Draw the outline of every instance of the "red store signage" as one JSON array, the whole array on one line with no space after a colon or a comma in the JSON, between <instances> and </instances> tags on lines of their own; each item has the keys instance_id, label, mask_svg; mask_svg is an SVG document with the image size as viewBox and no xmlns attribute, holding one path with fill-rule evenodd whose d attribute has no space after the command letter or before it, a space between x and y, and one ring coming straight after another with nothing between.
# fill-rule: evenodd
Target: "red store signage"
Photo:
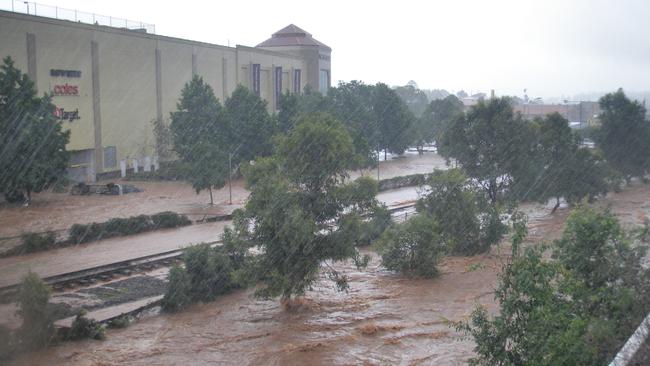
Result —
<instances>
[{"instance_id":1,"label":"red store signage","mask_svg":"<svg viewBox=\"0 0 650 366\"><path fill-rule=\"evenodd\" d=\"M63 108L60 108L55 106L54 115L57 119L65 121L73 122L75 120L79 120L80 118L78 108L73 111L67 111Z\"/></svg>"},{"instance_id":2,"label":"red store signage","mask_svg":"<svg viewBox=\"0 0 650 366\"><path fill-rule=\"evenodd\" d=\"M74 85L70 85L66 83L67 84L59 85L55 85L53 88L53 94L57 96L77 96L79 95L78 86Z\"/></svg>"}]
</instances>

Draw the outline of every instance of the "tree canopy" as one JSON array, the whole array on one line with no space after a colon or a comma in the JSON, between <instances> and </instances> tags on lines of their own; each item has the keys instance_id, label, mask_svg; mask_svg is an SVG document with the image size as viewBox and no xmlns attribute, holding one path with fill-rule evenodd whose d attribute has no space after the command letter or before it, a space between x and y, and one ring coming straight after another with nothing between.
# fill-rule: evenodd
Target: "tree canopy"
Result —
<instances>
[{"instance_id":1,"label":"tree canopy","mask_svg":"<svg viewBox=\"0 0 650 366\"><path fill-rule=\"evenodd\" d=\"M416 119L413 126L414 142L417 146L422 146L427 143L431 143L439 141L443 133L453 121L457 117L463 112L464 105L455 95L450 95L442 99L437 99L430 102L426 107L420 117Z\"/></svg>"},{"instance_id":2,"label":"tree canopy","mask_svg":"<svg viewBox=\"0 0 650 366\"><path fill-rule=\"evenodd\" d=\"M343 125L327 114L315 114L300 120L287 136L279 140L275 155L258 159L244 170L247 185L251 193L242 215L235 228L236 234L261 249L258 274L264 286L258 291L259 295L268 297L281 296L285 300L294 295L302 295L316 278L323 263L351 258L361 261L355 248L360 236L361 219L360 214L376 205L377 183L368 178L361 178L353 184L345 183L347 172L354 159L355 152L351 138ZM346 285L345 278L328 266L325 272L343 289Z\"/></svg>"},{"instance_id":3,"label":"tree canopy","mask_svg":"<svg viewBox=\"0 0 650 366\"><path fill-rule=\"evenodd\" d=\"M69 140L69 131L63 131L62 121L54 116L55 108L48 94L40 98L36 96L36 90L33 82L15 66L13 60L6 56L0 69L0 190L8 201L13 202L23 200L26 194L28 202L33 192L39 192L48 188L58 179L64 175L68 164L69 154L65 148Z\"/></svg>"},{"instance_id":4,"label":"tree canopy","mask_svg":"<svg viewBox=\"0 0 650 366\"><path fill-rule=\"evenodd\" d=\"M501 200L516 183L523 182L529 175L529 163L534 153L533 135L530 131L530 125L523 120L520 115L514 113L509 98L492 98L486 102L482 100L465 114L457 116L445 131L439 143L438 150L440 154L448 160L454 159L462 167L469 177L476 179L486 192L493 205Z\"/></svg>"},{"instance_id":5,"label":"tree canopy","mask_svg":"<svg viewBox=\"0 0 650 366\"><path fill-rule=\"evenodd\" d=\"M492 318L484 307L476 308L469 322L459 324L458 328L467 332L476 342L475 351L478 357L469 364L482 365L606 365L649 312L650 271L641 265L647 246L637 242L637 238L623 231L615 217L610 212L599 212L580 207L569 215L563 236L551 247L555 261L550 261L544 257L545 246L529 247L521 250L521 244L526 228L519 223L513 246L513 257L504 266L494 295L499 306L499 312Z\"/></svg>"},{"instance_id":6,"label":"tree canopy","mask_svg":"<svg viewBox=\"0 0 650 366\"><path fill-rule=\"evenodd\" d=\"M607 164L588 148L580 146L581 140L577 133L572 131L567 120L558 113L554 113L533 121L537 137L537 144L535 158L530 165L535 167L531 186L525 189L525 198L534 199L544 204L553 197L556 201L553 212L560 206L560 198L565 198L568 203L574 204L586 197L591 202L597 195L607 193L608 187L609 168Z\"/></svg>"},{"instance_id":7,"label":"tree canopy","mask_svg":"<svg viewBox=\"0 0 650 366\"><path fill-rule=\"evenodd\" d=\"M228 122L228 146L229 154L237 150L232 157L234 164L238 164L243 161L249 161L259 156L266 156L270 154L272 146L271 142L271 138L274 131L270 116L267 111L267 102L245 87L239 85L225 102L225 110Z\"/></svg>"},{"instance_id":8,"label":"tree canopy","mask_svg":"<svg viewBox=\"0 0 650 366\"><path fill-rule=\"evenodd\" d=\"M604 154L605 159L626 179L633 177L642 177L650 168L650 122L645 119L646 109L639 102L629 100L621 88L616 92L605 95L599 100L601 111L599 118L602 125L595 132L594 136L597 144Z\"/></svg>"}]
</instances>

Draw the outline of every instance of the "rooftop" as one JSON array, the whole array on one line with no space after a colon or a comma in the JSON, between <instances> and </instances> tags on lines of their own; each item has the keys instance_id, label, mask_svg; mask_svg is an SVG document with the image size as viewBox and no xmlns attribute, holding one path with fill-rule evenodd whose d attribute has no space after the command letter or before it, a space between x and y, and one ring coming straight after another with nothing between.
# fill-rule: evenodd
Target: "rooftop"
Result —
<instances>
[{"instance_id":1,"label":"rooftop","mask_svg":"<svg viewBox=\"0 0 650 366\"><path fill-rule=\"evenodd\" d=\"M124 29L135 30L155 34L155 25L138 21L92 13L84 12L73 9L69 9L32 2L11 0L0 2L0 10L4 10L13 12L50 18L90 24L107 26Z\"/></svg>"},{"instance_id":2,"label":"rooftop","mask_svg":"<svg viewBox=\"0 0 650 366\"><path fill-rule=\"evenodd\" d=\"M271 38L257 45L257 47L271 47L294 46L317 46L331 52L330 47L313 38L311 34L293 24L291 24L286 27L274 33Z\"/></svg>"}]
</instances>

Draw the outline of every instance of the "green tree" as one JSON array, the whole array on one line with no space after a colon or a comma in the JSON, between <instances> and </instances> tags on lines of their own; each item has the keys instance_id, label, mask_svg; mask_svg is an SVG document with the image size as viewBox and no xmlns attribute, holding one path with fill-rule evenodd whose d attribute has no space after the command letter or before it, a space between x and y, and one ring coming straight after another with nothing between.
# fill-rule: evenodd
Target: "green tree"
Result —
<instances>
[{"instance_id":1,"label":"green tree","mask_svg":"<svg viewBox=\"0 0 650 366\"><path fill-rule=\"evenodd\" d=\"M48 305L50 294L50 290L40 278L38 275L30 271L23 279L19 288L16 302L19 308L18 313L22 319L22 324L18 332L18 336L22 347L29 349L38 348L46 346L54 340L55 332L53 321Z\"/></svg>"},{"instance_id":2,"label":"green tree","mask_svg":"<svg viewBox=\"0 0 650 366\"><path fill-rule=\"evenodd\" d=\"M599 117L601 124L600 128L594 131L594 137L597 144L603 152L605 158L627 181L632 177L643 177L650 167L650 123L645 119L646 109L639 102L628 99L621 88L617 92L608 94L602 97L599 102L601 110Z\"/></svg>"},{"instance_id":3,"label":"green tree","mask_svg":"<svg viewBox=\"0 0 650 366\"><path fill-rule=\"evenodd\" d=\"M374 86L372 104L373 118L376 123L376 131L377 135L376 140L378 148L384 150L385 156L387 151L398 154L403 153L411 142L412 136L410 128L414 121L414 117L405 104L399 97L395 91L389 88L386 84L379 83Z\"/></svg>"},{"instance_id":4,"label":"green tree","mask_svg":"<svg viewBox=\"0 0 650 366\"><path fill-rule=\"evenodd\" d=\"M371 165L375 161L374 157L378 142L377 124L372 111L372 103L374 86L365 84L359 81L352 81L347 83L342 82L335 88L331 88L326 98L327 102L323 104L328 112L333 116L344 124L353 141L353 145L357 153L362 158L357 167L366 167Z\"/></svg>"},{"instance_id":5,"label":"green tree","mask_svg":"<svg viewBox=\"0 0 650 366\"><path fill-rule=\"evenodd\" d=\"M288 135L280 140L273 157L259 158L244 170L247 186L251 191L242 220L237 221L235 230L248 240L251 246L257 246L261 249L258 276L263 285L258 291L258 295L268 297L280 296L286 301L293 295L302 295L316 278L323 263L327 265L326 274L337 282L340 288L346 288L346 279L326 263L352 258L361 262L355 247L360 234L360 215L364 208L373 205L377 189L376 183L370 188L366 182L349 187L344 183L350 165L355 159L352 141L344 126L327 114L316 114L302 119Z\"/></svg>"},{"instance_id":6,"label":"green tree","mask_svg":"<svg viewBox=\"0 0 650 366\"><path fill-rule=\"evenodd\" d=\"M498 210L488 203L483 192L476 187L458 168L448 170L435 170L427 179L426 183L429 187L427 194L417 201L417 207L418 211L433 218L438 224L440 240L448 251L454 254L471 255L488 250L490 246L498 242L505 231L505 226L501 223Z\"/></svg>"},{"instance_id":7,"label":"green tree","mask_svg":"<svg viewBox=\"0 0 650 366\"><path fill-rule=\"evenodd\" d=\"M275 119L275 132L277 133L286 134L294 127L300 112L300 99L299 95L287 92L287 93L281 95L279 105L279 111Z\"/></svg>"},{"instance_id":8,"label":"green tree","mask_svg":"<svg viewBox=\"0 0 650 366\"><path fill-rule=\"evenodd\" d=\"M267 103L254 93L244 86L239 85L233 92L230 97L226 99L225 108L229 124L229 137L228 141L229 151L232 155L233 164L237 165L241 162L253 160L258 156L266 156L270 154L272 146L271 139L273 132L273 128L272 121L267 110Z\"/></svg>"},{"instance_id":9,"label":"green tree","mask_svg":"<svg viewBox=\"0 0 650 366\"><path fill-rule=\"evenodd\" d=\"M567 120L558 113L554 113L535 121L538 138L537 152L535 161L531 161L531 166L536 166L536 176L531 187L525 187L526 198L535 199L542 203L546 203L549 199L554 198L556 203L552 211L553 213L559 207L562 196L571 204L579 203L583 198L588 198L591 202L597 195L607 193L608 189L607 179L610 174L607 165L588 149L580 146L580 137L572 131Z\"/></svg>"},{"instance_id":10,"label":"green tree","mask_svg":"<svg viewBox=\"0 0 650 366\"><path fill-rule=\"evenodd\" d=\"M427 96L423 91L419 89L414 81L410 81L407 85L395 87L394 89L398 96L403 100L407 107L416 118L420 117L427 107L429 100Z\"/></svg>"},{"instance_id":11,"label":"green tree","mask_svg":"<svg viewBox=\"0 0 650 366\"><path fill-rule=\"evenodd\" d=\"M419 118L416 119L413 126L414 132L414 140L417 146L421 148L424 144L428 143L437 142L441 138L442 134L457 116L463 113L464 104L454 95L450 95L442 99L437 99L430 102Z\"/></svg>"},{"instance_id":12,"label":"green tree","mask_svg":"<svg viewBox=\"0 0 650 366\"><path fill-rule=\"evenodd\" d=\"M212 187L219 188L223 187L229 174L228 157L228 125L224 110L215 96L212 88L198 76L194 76L191 81L186 84L181 93L181 97L177 105L177 111L171 113L171 122L170 126L175 150L181 159L185 177L191 182L197 193L204 189L208 189L210 193L210 201L213 205Z\"/></svg>"},{"instance_id":13,"label":"green tree","mask_svg":"<svg viewBox=\"0 0 650 366\"><path fill-rule=\"evenodd\" d=\"M16 67L11 57L6 57L0 69L0 189L8 202L22 201L26 195L28 203L31 199L31 193L45 190L64 175L70 154L64 149L69 140L69 131L63 131L62 122L54 116L55 107L51 102L50 96L37 97L34 83Z\"/></svg>"},{"instance_id":14,"label":"green tree","mask_svg":"<svg viewBox=\"0 0 650 366\"><path fill-rule=\"evenodd\" d=\"M388 228L377 241L375 245L382 258L382 265L388 269L399 272L407 276L420 277L435 277L438 273L436 266L438 262L447 250L444 242L440 236L440 230L438 225L429 215L418 215L402 223Z\"/></svg>"},{"instance_id":15,"label":"green tree","mask_svg":"<svg viewBox=\"0 0 650 366\"><path fill-rule=\"evenodd\" d=\"M465 331L475 339L477 358L470 363L478 365L607 365L649 311L650 271L642 266L646 250L646 244L633 243L633 238L623 231L615 217L610 213L582 208L571 212L563 236L551 247L555 261L549 261L545 255L546 246L529 247L520 253L521 231L513 243L513 255L500 274L495 296L500 308L498 313L492 318L482 306L475 310L469 323L459 324L458 328Z\"/></svg>"},{"instance_id":16,"label":"green tree","mask_svg":"<svg viewBox=\"0 0 650 366\"><path fill-rule=\"evenodd\" d=\"M465 115L458 116L450 125L439 142L438 152L448 160L454 159L459 163L468 176L475 179L485 191L493 205L497 205L515 184L530 185L530 162L534 154L534 136L531 132L531 128L519 115L514 114L509 98L494 98L487 101L481 101L470 109Z\"/></svg>"}]
</instances>

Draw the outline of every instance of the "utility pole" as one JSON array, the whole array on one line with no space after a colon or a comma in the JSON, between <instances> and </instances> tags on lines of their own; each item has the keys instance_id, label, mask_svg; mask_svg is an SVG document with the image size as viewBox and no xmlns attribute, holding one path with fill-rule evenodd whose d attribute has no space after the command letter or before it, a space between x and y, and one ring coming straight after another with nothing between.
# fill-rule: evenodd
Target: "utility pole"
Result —
<instances>
[{"instance_id":1,"label":"utility pole","mask_svg":"<svg viewBox=\"0 0 650 366\"><path fill-rule=\"evenodd\" d=\"M229 153L229 205L232 205L232 158L236 153L241 146L241 143L235 150Z\"/></svg>"},{"instance_id":2,"label":"utility pole","mask_svg":"<svg viewBox=\"0 0 650 366\"><path fill-rule=\"evenodd\" d=\"M380 164L380 158L379 145L377 148L377 180L379 183L380 177L380 172L379 168Z\"/></svg>"},{"instance_id":3,"label":"utility pole","mask_svg":"<svg viewBox=\"0 0 650 366\"><path fill-rule=\"evenodd\" d=\"M232 186L231 182L232 180L232 153L230 153L229 156L229 205L232 205Z\"/></svg>"}]
</instances>

